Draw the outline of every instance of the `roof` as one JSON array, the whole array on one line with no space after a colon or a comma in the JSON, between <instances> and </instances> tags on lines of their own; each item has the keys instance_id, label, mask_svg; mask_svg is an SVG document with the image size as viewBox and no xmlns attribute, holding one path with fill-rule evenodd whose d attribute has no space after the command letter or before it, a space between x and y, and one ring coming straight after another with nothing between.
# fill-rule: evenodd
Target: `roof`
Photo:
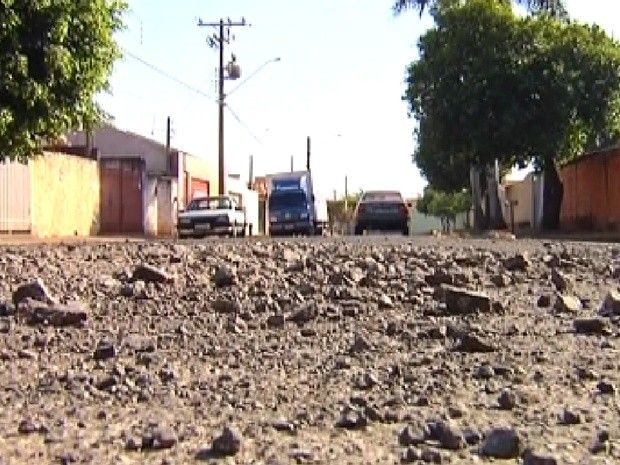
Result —
<instances>
[{"instance_id":1,"label":"roof","mask_svg":"<svg viewBox=\"0 0 620 465\"><path fill-rule=\"evenodd\" d=\"M166 148L165 144L155 140L127 130L120 129L110 124L105 124L93 130L95 136L100 132L112 132L123 135L129 138L137 139L154 147L158 150L164 151ZM71 140L74 136L81 135L85 135L85 131L81 130L82 131L74 131L68 135L69 142L73 142ZM171 152L184 152L171 146L170 149Z\"/></svg>"}]
</instances>

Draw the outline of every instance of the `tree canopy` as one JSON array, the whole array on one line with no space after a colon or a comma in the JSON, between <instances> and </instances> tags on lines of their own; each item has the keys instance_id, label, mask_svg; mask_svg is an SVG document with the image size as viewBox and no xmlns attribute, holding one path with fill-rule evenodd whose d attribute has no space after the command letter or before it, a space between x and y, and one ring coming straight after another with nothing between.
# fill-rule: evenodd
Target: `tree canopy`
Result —
<instances>
[{"instance_id":1,"label":"tree canopy","mask_svg":"<svg viewBox=\"0 0 620 465\"><path fill-rule=\"evenodd\" d=\"M417 131L418 147L413 158L433 188L455 191L469 185L468 169L470 165L485 166L498 159L504 169L517 164L522 166L532 161L542 168L554 165L555 159L566 160L586 149L614 139L620 131L620 46L598 27L558 20L544 14L525 17L517 16L509 3L499 0L468 0L433 10L436 26L419 39L419 59L410 65L407 71L405 99L409 104L409 114L420 123Z\"/></svg>"},{"instance_id":2,"label":"tree canopy","mask_svg":"<svg viewBox=\"0 0 620 465\"><path fill-rule=\"evenodd\" d=\"M95 123L103 114L94 101L95 94L106 89L114 61L120 56L113 34L122 28L122 14L127 5L121 0L2 0L0 11L0 161L6 158L24 161L40 150L42 144L84 124Z\"/></svg>"},{"instance_id":3,"label":"tree canopy","mask_svg":"<svg viewBox=\"0 0 620 465\"><path fill-rule=\"evenodd\" d=\"M565 5L565 0L517 0L514 2L525 7L532 13L546 13L559 18L567 18L567 13ZM399 14L406 10L410 9L417 10L420 15L427 10L433 10L440 6L451 6L456 4L461 0L395 0L393 7L394 11ZM511 0L505 0L504 3L510 3Z\"/></svg>"}]
</instances>

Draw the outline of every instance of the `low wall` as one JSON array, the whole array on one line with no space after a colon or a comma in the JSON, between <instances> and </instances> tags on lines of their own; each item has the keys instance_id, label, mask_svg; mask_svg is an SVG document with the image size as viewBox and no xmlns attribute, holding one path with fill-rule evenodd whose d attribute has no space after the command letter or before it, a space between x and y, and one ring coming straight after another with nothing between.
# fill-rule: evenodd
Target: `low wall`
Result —
<instances>
[{"instance_id":1,"label":"low wall","mask_svg":"<svg viewBox=\"0 0 620 465\"><path fill-rule=\"evenodd\" d=\"M58 153L46 153L31 160L31 210L32 234L38 237L88 236L97 234L99 229L100 191L99 171L97 161L92 159L78 156Z\"/></svg>"},{"instance_id":2,"label":"low wall","mask_svg":"<svg viewBox=\"0 0 620 465\"><path fill-rule=\"evenodd\" d=\"M442 231L442 226L441 219L438 217L423 214L413 209L410 220L410 235L425 235L430 234L433 230ZM463 213L456 216L455 224L450 225L456 230L465 229L467 224L467 214Z\"/></svg>"}]
</instances>

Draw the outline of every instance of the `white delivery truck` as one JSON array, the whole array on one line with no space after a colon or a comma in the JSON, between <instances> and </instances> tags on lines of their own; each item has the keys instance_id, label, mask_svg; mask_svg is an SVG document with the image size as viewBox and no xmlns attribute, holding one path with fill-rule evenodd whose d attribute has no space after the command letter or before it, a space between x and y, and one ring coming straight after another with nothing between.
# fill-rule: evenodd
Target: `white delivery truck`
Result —
<instances>
[{"instance_id":1,"label":"white delivery truck","mask_svg":"<svg viewBox=\"0 0 620 465\"><path fill-rule=\"evenodd\" d=\"M328 222L326 202L324 208L321 204L317 209L317 200L314 194L311 171L297 171L273 174L266 176L267 192L267 210L269 229L269 234L273 236L284 235L304 234L309 235L322 234L324 226Z\"/></svg>"}]
</instances>

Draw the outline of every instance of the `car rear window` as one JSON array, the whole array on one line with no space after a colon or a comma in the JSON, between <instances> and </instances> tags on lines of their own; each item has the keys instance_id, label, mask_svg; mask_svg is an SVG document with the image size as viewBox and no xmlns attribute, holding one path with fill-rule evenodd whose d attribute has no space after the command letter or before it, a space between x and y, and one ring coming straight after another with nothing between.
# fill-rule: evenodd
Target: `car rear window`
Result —
<instances>
[{"instance_id":1,"label":"car rear window","mask_svg":"<svg viewBox=\"0 0 620 465\"><path fill-rule=\"evenodd\" d=\"M398 202L402 203L403 201L401 194L397 192L368 192L363 195L362 201L367 202Z\"/></svg>"},{"instance_id":2,"label":"car rear window","mask_svg":"<svg viewBox=\"0 0 620 465\"><path fill-rule=\"evenodd\" d=\"M192 200L187 206L187 210L208 210L227 209L231 209L231 203L230 199L223 197L212 197L210 198L200 198Z\"/></svg>"}]
</instances>

